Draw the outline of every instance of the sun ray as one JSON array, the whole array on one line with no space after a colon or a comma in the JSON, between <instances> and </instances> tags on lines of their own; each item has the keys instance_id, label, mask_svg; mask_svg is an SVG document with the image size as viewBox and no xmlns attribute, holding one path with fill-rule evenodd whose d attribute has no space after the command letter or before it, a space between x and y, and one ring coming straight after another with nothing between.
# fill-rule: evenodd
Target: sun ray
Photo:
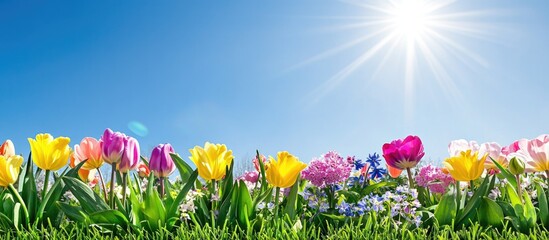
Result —
<instances>
[{"instance_id":1,"label":"sun ray","mask_svg":"<svg viewBox=\"0 0 549 240\"><path fill-rule=\"evenodd\" d=\"M386 27L359 38L343 44L316 55L305 60L289 68L288 70L293 70L318 61L322 60L346 50L377 36L378 36L390 30L390 27Z\"/></svg>"},{"instance_id":2,"label":"sun ray","mask_svg":"<svg viewBox=\"0 0 549 240\"><path fill-rule=\"evenodd\" d=\"M342 80L343 80L357 68L361 66L364 62L370 59L397 35L396 33L392 33L384 38L375 45L337 73L331 78L325 82L321 85L314 91L315 101L316 102L326 94L334 89L333 88L340 84Z\"/></svg>"},{"instance_id":3,"label":"sun ray","mask_svg":"<svg viewBox=\"0 0 549 240\"><path fill-rule=\"evenodd\" d=\"M473 64L484 68L489 66L488 62L477 53L461 43L464 39L490 41L491 33L494 26L481 22L486 16L496 13L492 10L456 11L451 11L450 7L459 1L455 0L362 0L343 0L342 2L359 7L367 11L363 19L351 16L342 19L355 19L362 22L352 23L347 23L336 28L336 30L351 30L364 31L368 34L311 57L290 69L295 69L357 47L363 44L369 44L373 39L377 42L312 91L316 102L335 88L345 79L367 62L373 62L375 55L380 57L372 77L378 75L396 57L401 56L394 53L400 49L404 55L402 74L402 88L405 98L405 113L413 112L415 88L417 75L423 76L426 72L419 72L418 68L424 65L442 91L453 100L457 102L460 95L456 82L452 78L449 70L453 70L460 65L465 65L469 69L474 70ZM396 63L402 62L397 59Z\"/></svg>"}]
</instances>

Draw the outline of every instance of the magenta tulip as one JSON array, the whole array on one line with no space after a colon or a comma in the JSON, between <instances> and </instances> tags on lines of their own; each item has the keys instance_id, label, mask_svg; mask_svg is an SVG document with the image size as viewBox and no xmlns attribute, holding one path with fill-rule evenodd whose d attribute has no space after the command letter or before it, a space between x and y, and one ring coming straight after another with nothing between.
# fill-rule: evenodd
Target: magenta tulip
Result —
<instances>
[{"instance_id":1,"label":"magenta tulip","mask_svg":"<svg viewBox=\"0 0 549 240\"><path fill-rule=\"evenodd\" d=\"M174 153L173 147L169 144L161 144L153 149L150 160L149 165L150 170L153 172L156 177L166 177L170 175L176 168L171 156L170 157L170 153Z\"/></svg>"},{"instance_id":2,"label":"magenta tulip","mask_svg":"<svg viewBox=\"0 0 549 240\"><path fill-rule=\"evenodd\" d=\"M415 167L424 155L424 148L422 142L420 138L416 136L408 136L403 140L399 139L383 145L383 156L389 166L402 170Z\"/></svg>"},{"instance_id":3,"label":"magenta tulip","mask_svg":"<svg viewBox=\"0 0 549 240\"><path fill-rule=\"evenodd\" d=\"M101 138L102 157L104 161L110 164L115 164L119 163L124 152L125 147L124 143L126 136L119 132L113 132L111 129L107 128Z\"/></svg>"},{"instance_id":4,"label":"magenta tulip","mask_svg":"<svg viewBox=\"0 0 549 240\"><path fill-rule=\"evenodd\" d=\"M118 170L122 173L126 173L130 170L132 170L136 169L140 159L140 149L138 141L134 138L130 137L126 137L124 140L124 149L123 154L121 158L121 160L118 166Z\"/></svg>"},{"instance_id":5,"label":"magenta tulip","mask_svg":"<svg viewBox=\"0 0 549 240\"><path fill-rule=\"evenodd\" d=\"M384 144L382 148L383 153L383 157L384 157L388 166L398 169L402 170L406 169L408 174L409 182L409 186L413 187L412 173L411 173L410 169L416 166L424 155L424 148L421 140L418 136L411 136L411 135L402 140L400 139L395 140L390 143Z\"/></svg>"}]
</instances>

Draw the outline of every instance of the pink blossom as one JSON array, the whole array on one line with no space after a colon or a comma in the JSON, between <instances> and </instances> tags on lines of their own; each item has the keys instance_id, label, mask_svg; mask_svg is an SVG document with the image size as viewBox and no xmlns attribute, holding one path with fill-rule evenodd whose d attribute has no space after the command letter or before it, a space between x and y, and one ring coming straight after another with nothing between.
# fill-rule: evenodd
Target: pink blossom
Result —
<instances>
[{"instance_id":1,"label":"pink blossom","mask_svg":"<svg viewBox=\"0 0 549 240\"><path fill-rule=\"evenodd\" d=\"M474 152L478 151L480 147L478 143L475 141L468 141L464 139L458 139L460 140L455 140L451 141L448 147L448 152L451 157L460 155L460 153L465 151L470 150Z\"/></svg>"},{"instance_id":2,"label":"pink blossom","mask_svg":"<svg viewBox=\"0 0 549 240\"><path fill-rule=\"evenodd\" d=\"M496 174L494 173L499 173L499 168L493 163L492 159L494 160L504 167L508 167L508 161L505 154L502 152L503 150L501 146L498 143L494 142L489 142L481 144L479 151L479 155L484 156L486 153L488 156L485 161L485 169L486 169L491 173Z\"/></svg>"},{"instance_id":3,"label":"pink blossom","mask_svg":"<svg viewBox=\"0 0 549 240\"><path fill-rule=\"evenodd\" d=\"M321 188L334 185L342 182L346 180L349 176L353 167L353 163L350 163L336 152L330 151L323 156L319 158L314 158L306 169L302 173L303 178L310 181L314 185Z\"/></svg>"},{"instance_id":4,"label":"pink blossom","mask_svg":"<svg viewBox=\"0 0 549 240\"><path fill-rule=\"evenodd\" d=\"M259 172L260 170L260 165L258 160L256 156L252 161L255 169ZM260 157L263 163L265 169L264 170L266 171L268 166L267 163L268 163L267 159L264 155L260 155Z\"/></svg>"},{"instance_id":5,"label":"pink blossom","mask_svg":"<svg viewBox=\"0 0 549 240\"><path fill-rule=\"evenodd\" d=\"M244 174L237 178L237 180L242 180L247 181L252 183L256 183L258 181L259 177L259 172L255 171L250 172L246 171Z\"/></svg>"},{"instance_id":6,"label":"pink blossom","mask_svg":"<svg viewBox=\"0 0 549 240\"><path fill-rule=\"evenodd\" d=\"M451 175L443 172L442 168L431 166L433 165L428 165L423 167L419 170L418 174L415 179L418 186L424 187L428 187L430 191L434 193L438 193L442 194L445 193L447 187L451 184L455 182Z\"/></svg>"}]
</instances>

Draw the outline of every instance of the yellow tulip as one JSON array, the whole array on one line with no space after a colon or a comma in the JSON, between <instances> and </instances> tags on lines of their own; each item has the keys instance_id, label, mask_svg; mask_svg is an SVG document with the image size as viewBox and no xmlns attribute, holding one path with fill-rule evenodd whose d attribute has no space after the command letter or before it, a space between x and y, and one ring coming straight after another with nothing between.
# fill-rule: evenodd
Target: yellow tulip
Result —
<instances>
[{"instance_id":1,"label":"yellow tulip","mask_svg":"<svg viewBox=\"0 0 549 240\"><path fill-rule=\"evenodd\" d=\"M453 178L457 181L469 181L478 179L482 174L484 170L484 164L487 157L487 154L479 158L478 152L472 153L471 149L466 151L462 151L459 155L452 157L446 159L443 163Z\"/></svg>"},{"instance_id":2,"label":"yellow tulip","mask_svg":"<svg viewBox=\"0 0 549 240\"><path fill-rule=\"evenodd\" d=\"M19 175L20 169L23 162L23 158L19 155L15 155L7 157L2 155L0 155L0 186L5 187L6 187L11 184L15 183Z\"/></svg>"},{"instance_id":3,"label":"yellow tulip","mask_svg":"<svg viewBox=\"0 0 549 240\"><path fill-rule=\"evenodd\" d=\"M51 170L55 171L66 165L69 159L71 152L69 145L70 139L66 137L59 137L54 139L50 134L37 134L36 139L28 138L31 148L33 162L37 165L38 168L45 170Z\"/></svg>"},{"instance_id":4,"label":"yellow tulip","mask_svg":"<svg viewBox=\"0 0 549 240\"><path fill-rule=\"evenodd\" d=\"M307 164L300 162L298 158L285 151L281 152L278 152L277 156L278 160L275 160L273 157L269 156L268 168L266 171L266 178L269 183L275 187L284 188L290 187L296 182L298 175L301 171L307 167Z\"/></svg>"},{"instance_id":5,"label":"yellow tulip","mask_svg":"<svg viewBox=\"0 0 549 240\"><path fill-rule=\"evenodd\" d=\"M225 176L226 172L226 168L231 165L233 158L232 151L227 149L226 145L222 144L213 144L206 141L204 148L197 146L189 150L191 154L189 158L196 166L198 170L199 175L204 179L208 181L213 180L220 180Z\"/></svg>"}]
</instances>

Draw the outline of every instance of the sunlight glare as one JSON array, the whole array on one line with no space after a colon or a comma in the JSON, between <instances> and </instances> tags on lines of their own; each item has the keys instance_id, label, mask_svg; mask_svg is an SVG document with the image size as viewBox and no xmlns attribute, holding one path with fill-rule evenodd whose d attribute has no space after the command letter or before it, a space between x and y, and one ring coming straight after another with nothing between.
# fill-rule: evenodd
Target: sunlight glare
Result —
<instances>
[{"instance_id":1,"label":"sunlight glare","mask_svg":"<svg viewBox=\"0 0 549 240\"><path fill-rule=\"evenodd\" d=\"M408 0L394 5L394 7L391 12L391 22L394 24L395 30L405 37L415 39L413 38L419 37L427 26L428 8L426 4L422 1L416 0Z\"/></svg>"}]
</instances>

